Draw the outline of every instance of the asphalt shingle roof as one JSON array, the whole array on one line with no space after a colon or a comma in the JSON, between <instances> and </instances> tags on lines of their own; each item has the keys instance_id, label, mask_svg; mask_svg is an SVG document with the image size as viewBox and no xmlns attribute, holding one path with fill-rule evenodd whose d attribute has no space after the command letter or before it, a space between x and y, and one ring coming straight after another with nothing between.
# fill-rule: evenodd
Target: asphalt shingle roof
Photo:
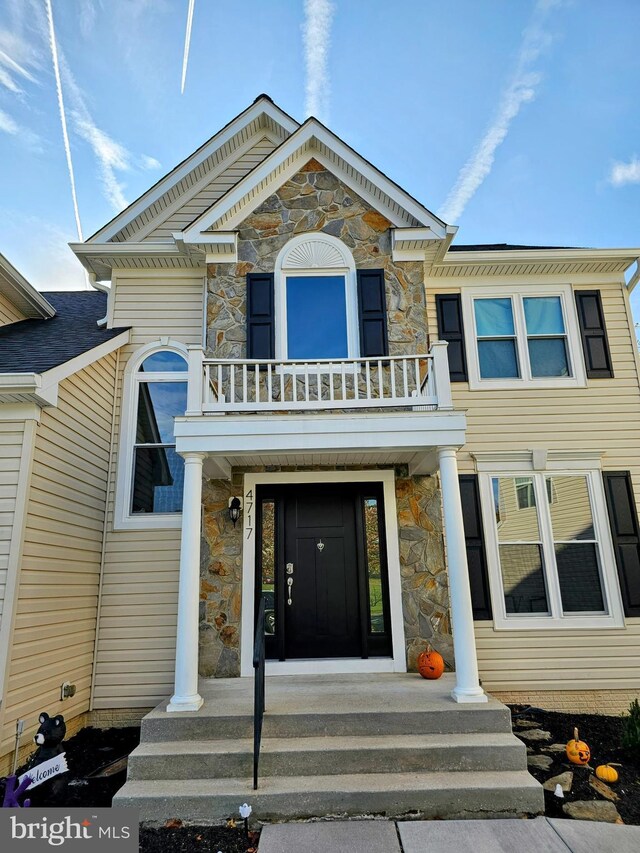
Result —
<instances>
[{"instance_id":1,"label":"asphalt shingle roof","mask_svg":"<svg viewBox=\"0 0 640 853\"><path fill-rule=\"evenodd\" d=\"M107 306L107 295L96 291L67 291L63 292L47 292L46 297L56 310L56 315L49 319L28 319L0 327L0 373L41 373L60 365L117 336L127 329L120 328L110 329L97 327L97 321L105 317Z\"/></svg>"}]
</instances>

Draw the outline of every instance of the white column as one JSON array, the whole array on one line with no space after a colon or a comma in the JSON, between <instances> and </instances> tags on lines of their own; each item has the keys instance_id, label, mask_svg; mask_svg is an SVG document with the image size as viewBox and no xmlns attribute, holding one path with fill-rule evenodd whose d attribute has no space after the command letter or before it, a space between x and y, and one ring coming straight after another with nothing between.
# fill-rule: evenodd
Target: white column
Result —
<instances>
[{"instance_id":1,"label":"white column","mask_svg":"<svg viewBox=\"0 0 640 853\"><path fill-rule=\"evenodd\" d=\"M450 604L456 673L456 684L451 696L458 702L476 703L489 701L479 683L471 598L466 551L461 499L459 485L456 452L455 448L440 448L439 460L443 507L445 540L447 553Z\"/></svg>"},{"instance_id":2,"label":"white column","mask_svg":"<svg viewBox=\"0 0 640 853\"><path fill-rule=\"evenodd\" d=\"M178 600L178 611L174 693L167 708L168 712L187 711L197 711L204 701L198 692L198 645L199 623L200 567L201 519L203 453L187 452L183 454L185 462Z\"/></svg>"}]
</instances>

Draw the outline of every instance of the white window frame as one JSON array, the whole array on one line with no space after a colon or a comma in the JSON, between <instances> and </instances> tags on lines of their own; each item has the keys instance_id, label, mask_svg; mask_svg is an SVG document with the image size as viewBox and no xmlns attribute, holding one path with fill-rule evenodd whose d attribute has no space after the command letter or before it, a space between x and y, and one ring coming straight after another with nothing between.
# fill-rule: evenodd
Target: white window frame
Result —
<instances>
[{"instance_id":1,"label":"white window frame","mask_svg":"<svg viewBox=\"0 0 640 853\"><path fill-rule=\"evenodd\" d=\"M468 363L470 390L497 390L529 388L548 388L586 387L586 375L581 341L573 294L572 285L548 285L543 286L527 285L505 285L499 288L493 287L467 289L462 291L462 305ZM564 321L568 360L571 376L532 378L528 351L524 304L524 297L559 297ZM495 378L485 379L481 378L478 350L478 339L475 319L474 300L487 298L509 298L512 304L517 356L520 373L520 378Z\"/></svg>"},{"instance_id":2,"label":"white window frame","mask_svg":"<svg viewBox=\"0 0 640 853\"><path fill-rule=\"evenodd\" d=\"M347 359L358 359L360 352L357 291L357 278L355 262L349 248L339 239L322 231L298 235L287 242L278 255L275 266L275 355L277 360L284 361L288 360L287 333L286 284L288 277L300 277L343 276L345 283L345 300L347 331ZM335 358L337 363L345 359ZM306 361L313 362L313 358Z\"/></svg>"},{"instance_id":3,"label":"white window frame","mask_svg":"<svg viewBox=\"0 0 640 853\"><path fill-rule=\"evenodd\" d=\"M544 471L523 467L514 467L512 463L506 462L478 474L494 626L495 630L624 628L624 615L617 574L615 555L608 522L608 517L600 467L569 467L551 463ZM495 520L492 481L493 477L533 477L537 506L543 506L547 496L543 478L556 476L586 477L596 537L600 553L602 590L607 610L604 614L563 614L559 582L555 565L550 514L538 511L541 540L543 544L545 578L550 614L527 615L507 614L500 563L498 538ZM547 559L550 548L553 560Z\"/></svg>"},{"instance_id":4,"label":"white window frame","mask_svg":"<svg viewBox=\"0 0 640 853\"><path fill-rule=\"evenodd\" d=\"M139 368L143 361L154 353L162 351L172 351L182 356L188 362L188 350L184 344L167 338L146 344L134 352L129 359L124 372L120 434L114 515L114 530L180 529L182 525L182 513L131 513L131 496L134 472L134 448L136 443L137 401L139 381ZM188 371L183 374L177 372L155 373L153 378L159 380L188 382Z\"/></svg>"}]
</instances>

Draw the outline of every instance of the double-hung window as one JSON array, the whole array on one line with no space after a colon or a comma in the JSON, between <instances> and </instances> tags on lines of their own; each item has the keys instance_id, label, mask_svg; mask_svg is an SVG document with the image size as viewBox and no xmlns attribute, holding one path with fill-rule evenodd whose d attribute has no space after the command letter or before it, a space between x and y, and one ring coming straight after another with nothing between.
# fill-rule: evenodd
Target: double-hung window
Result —
<instances>
[{"instance_id":1,"label":"double-hung window","mask_svg":"<svg viewBox=\"0 0 640 853\"><path fill-rule=\"evenodd\" d=\"M487 537L492 599L496 628L612 625L620 624L622 619L615 577L614 559L606 519L606 512L599 471L583 472L533 472L517 476L509 474L481 474L484 520Z\"/></svg>"},{"instance_id":2,"label":"double-hung window","mask_svg":"<svg viewBox=\"0 0 640 853\"><path fill-rule=\"evenodd\" d=\"M465 325L473 335L473 340L469 341L470 363L469 381L471 389L494 388L514 388L531 386L548 387L562 387L585 384L584 368L581 358L576 318L570 288L559 288L559 292L540 294L530 287L510 293L498 292L465 295Z\"/></svg>"}]
</instances>

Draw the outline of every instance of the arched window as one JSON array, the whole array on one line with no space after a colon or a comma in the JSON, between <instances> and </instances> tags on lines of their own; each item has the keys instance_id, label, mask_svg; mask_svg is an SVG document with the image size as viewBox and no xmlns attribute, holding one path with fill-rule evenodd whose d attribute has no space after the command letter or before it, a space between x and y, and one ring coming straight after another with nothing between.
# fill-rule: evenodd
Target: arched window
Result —
<instances>
[{"instance_id":1,"label":"arched window","mask_svg":"<svg viewBox=\"0 0 640 853\"><path fill-rule=\"evenodd\" d=\"M276 261L275 303L276 313L276 357L280 359L297 360L332 358L336 359L357 357L359 353L356 270L354 260L347 246L335 237L319 232L296 236L284 246Z\"/></svg>"},{"instance_id":2,"label":"arched window","mask_svg":"<svg viewBox=\"0 0 640 853\"><path fill-rule=\"evenodd\" d=\"M125 385L121 448L121 458L117 502L117 521L121 526L134 527L149 523L153 526L175 526L171 522L182 510L184 462L175 450L174 418L185 413L187 397L187 373L186 348L184 353L160 346L147 346L129 361Z\"/></svg>"}]
</instances>

